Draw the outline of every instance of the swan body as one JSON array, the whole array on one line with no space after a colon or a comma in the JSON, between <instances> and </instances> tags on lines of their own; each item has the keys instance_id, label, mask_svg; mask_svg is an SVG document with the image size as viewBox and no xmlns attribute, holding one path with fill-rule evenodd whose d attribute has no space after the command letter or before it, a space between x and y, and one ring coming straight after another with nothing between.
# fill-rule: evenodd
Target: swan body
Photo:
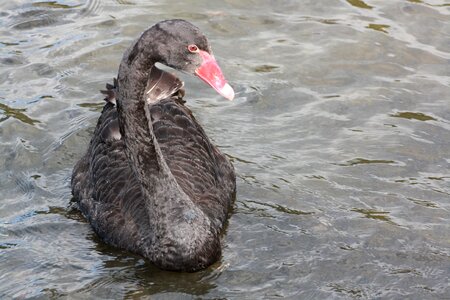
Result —
<instances>
[{"instance_id":1,"label":"swan body","mask_svg":"<svg viewBox=\"0 0 450 300\"><path fill-rule=\"evenodd\" d=\"M158 69L154 64L158 62L199 77L221 94L230 99L234 96L233 90L226 82L212 54L207 40L194 25L182 20L167 20L159 23L147 30L125 53L119 68L118 79L104 91L107 103L104 107L87 151L74 167L72 178L72 191L80 210L103 241L111 245L142 255L161 269L181 271L194 271L205 268L219 259L221 254L220 236L231 207L235 192L235 175L233 167L227 158L209 139L183 100L183 84L176 76Z\"/></svg>"}]
</instances>

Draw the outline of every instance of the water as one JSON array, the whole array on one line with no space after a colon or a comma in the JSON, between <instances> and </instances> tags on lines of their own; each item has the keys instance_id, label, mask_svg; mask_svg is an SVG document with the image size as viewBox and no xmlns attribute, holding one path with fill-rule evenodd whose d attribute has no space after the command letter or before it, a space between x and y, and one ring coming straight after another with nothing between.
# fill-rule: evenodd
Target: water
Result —
<instances>
[{"instance_id":1,"label":"water","mask_svg":"<svg viewBox=\"0 0 450 300\"><path fill-rule=\"evenodd\" d=\"M450 269L450 5L443 0L402 0L279 1L257 0L199 1L73 0L39 1L14 0L0 2L0 198L0 298L135 299L151 296L156 299L224 298L237 299L285 298L300 299L350 298L417 299L449 299ZM183 18L197 24L209 38L224 73L237 92L235 102L228 102L196 78L180 75L186 83L188 104L209 135L233 161L237 172L237 199L223 241L223 258L207 270L191 274L162 272L139 257L104 245L93 233L89 225L71 205L70 178L73 165L85 151L103 103L99 90L115 76L122 53L143 30L161 19Z\"/></svg>"}]
</instances>

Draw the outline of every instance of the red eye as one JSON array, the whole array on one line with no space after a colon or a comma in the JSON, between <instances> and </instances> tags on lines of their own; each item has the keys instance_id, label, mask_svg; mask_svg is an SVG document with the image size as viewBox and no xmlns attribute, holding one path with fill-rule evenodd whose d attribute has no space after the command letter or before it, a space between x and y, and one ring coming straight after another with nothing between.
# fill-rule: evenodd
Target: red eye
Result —
<instances>
[{"instance_id":1,"label":"red eye","mask_svg":"<svg viewBox=\"0 0 450 300\"><path fill-rule=\"evenodd\" d=\"M188 46L188 51L190 51L192 53L197 53L199 52L199 48L194 44L192 44Z\"/></svg>"}]
</instances>

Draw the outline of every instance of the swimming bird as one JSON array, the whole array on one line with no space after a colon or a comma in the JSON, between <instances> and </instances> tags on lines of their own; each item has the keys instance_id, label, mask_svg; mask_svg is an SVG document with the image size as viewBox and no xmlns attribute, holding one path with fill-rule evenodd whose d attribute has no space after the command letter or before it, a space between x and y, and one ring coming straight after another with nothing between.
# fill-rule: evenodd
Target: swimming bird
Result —
<instances>
[{"instance_id":1,"label":"swimming bird","mask_svg":"<svg viewBox=\"0 0 450 300\"><path fill-rule=\"evenodd\" d=\"M234 91L226 81L213 55L208 40L196 26L184 20L164 20L146 30L124 53L119 69L117 79L103 91L106 101L87 151L74 167L71 183L72 191L78 207L101 239L108 244L144 256L160 269L191 272L205 268L219 259L221 254L221 235L232 205L236 189L234 168L225 155L212 143L183 100L184 93L182 81L174 75L156 67L157 63L197 76L226 98L233 100Z\"/></svg>"}]
</instances>

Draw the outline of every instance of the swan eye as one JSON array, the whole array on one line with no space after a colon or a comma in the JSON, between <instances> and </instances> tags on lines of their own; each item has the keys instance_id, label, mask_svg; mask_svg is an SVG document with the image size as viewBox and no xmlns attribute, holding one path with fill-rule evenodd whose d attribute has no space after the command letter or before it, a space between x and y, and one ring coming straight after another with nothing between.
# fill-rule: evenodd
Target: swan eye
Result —
<instances>
[{"instance_id":1,"label":"swan eye","mask_svg":"<svg viewBox=\"0 0 450 300\"><path fill-rule=\"evenodd\" d=\"M188 45L188 51L192 53L197 53L199 52L199 48L194 44L190 44L192 45Z\"/></svg>"}]
</instances>

